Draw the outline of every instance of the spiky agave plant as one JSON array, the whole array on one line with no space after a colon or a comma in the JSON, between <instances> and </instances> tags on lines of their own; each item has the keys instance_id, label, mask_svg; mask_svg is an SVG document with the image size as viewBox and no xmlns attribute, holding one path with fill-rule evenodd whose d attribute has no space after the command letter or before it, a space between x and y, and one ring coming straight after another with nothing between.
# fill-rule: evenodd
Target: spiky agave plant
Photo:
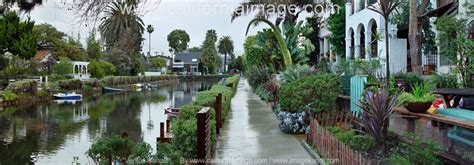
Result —
<instances>
[{"instance_id":1,"label":"spiky agave plant","mask_svg":"<svg viewBox=\"0 0 474 165\"><path fill-rule=\"evenodd\" d=\"M361 102L360 106L363 112L362 111L361 117L359 123L362 128L361 131L370 136L375 140L376 146L379 150L376 152L380 153L385 151L385 142L388 136L388 131L389 121L394 111L394 109L397 105L397 95L391 96L388 90L383 89L379 89L371 95L366 97L366 100Z\"/></svg>"},{"instance_id":2,"label":"spiky agave plant","mask_svg":"<svg viewBox=\"0 0 474 165\"><path fill-rule=\"evenodd\" d=\"M281 53L282 53L285 66L286 67L292 66L293 64L290 52L284 39L279 28L276 25L264 18L254 18L254 19L250 21L247 28L246 35L247 35L250 28L250 27L256 23L263 22L269 25L272 29L276 39L280 48Z\"/></svg>"}]
</instances>

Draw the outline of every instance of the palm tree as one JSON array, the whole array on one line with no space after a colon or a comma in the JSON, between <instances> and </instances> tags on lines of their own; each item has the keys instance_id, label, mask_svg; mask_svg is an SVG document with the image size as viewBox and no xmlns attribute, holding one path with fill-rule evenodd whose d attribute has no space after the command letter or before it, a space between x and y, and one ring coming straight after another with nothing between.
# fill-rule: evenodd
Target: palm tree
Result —
<instances>
[{"instance_id":1,"label":"palm tree","mask_svg":"<svg viewBox=\"0 0 474 165\"><path fill-rule=\"evenodd\" d=\"M147 26L147 31L149 34L149 49L148 56L151 56L151 33L155 32L154 31L154 28L151 24Z\"/></svg>"},{"instance_id":2,"label":"palm tree","mask_svg":"<svg viewBox=\"0 0 474 165\"><path fill-rule=\"evenodd\" d=\"M398 0L379 0L378 2L368 7L368 9L380 14L384 19L385 26L384 31L385 29L385 42L386 62L386 78L387 76L386 83L387 87L386 85L387 90L389 89L390 85L389 76L390 78L390 69L389 65L390 63L389 48L388 29L389 15L402 3Z\"/></svg>"},{"instance_id":3,"label":"palm tree","mask_svg":"<svg viewBox=\"0 0 474 165\"><path fill-rule=\"evenodd\" d=\"M268 20L260 17L261 18L255 18L249 22L246 33L247 36L249 30L251 26L255 23L263 22L269 25L272 29L279 46L281 53L283 56L285 67L289 67L293 65L293 64L290 52L284 39L278 27L274 24Z\"/></svg>"},{"instance_id":4,"label":"palm tree","mask_svg":"<svg viewBox=\"0 0 474 165\"><path fill-rule=\"evenodd\" d=\"M234 47L233 42L230 36L224 36L219 40L218 47L218 52L222 54L224 54L224 73L228 72L227 71L227 55L229 54L233 54L234 52Z\"/></svg>"},{"instance_id":5,"label":"palm tree","mask_svg":"<svg viewBox=\"0 0 474 165\"><path fill-rule=\"evenodd\" d=\"M132 32L139 33L140 38L144 31L144 25L143 21L136 12L136 8L137 8L136 4L120 1L116 1L109 4L106 8L105 12L105 17L102 18L102 22L99 26L99 30L107 45L108 46L113 46L119 39L121 34L128 32Z\"/></svg>"},{"instance_id":6,"label":"palm tree","mask_svg":"<svg viewBox=\"0 0 474 165\"><path fill-rule=\"evenodd\" d=\"M277 16L275 23L277 26L283 21L287 21L291 23L291 24L295 24L300 13L305 12L305 6L314 4L315 2L312 0L277 0L279 1L273 0L249 0L245 2L242 2L237 9L235 9L232 15L232 21L241 16L246 16L254 12L253 7L258 6L272 5L276 7L285 6L285 18L279 17L279 15L283 13L276 9L271 10L270 8L259 8L256 17L271 18L269 17ZM290 8L289 10L290 5L295 5L297 10L294 14L290 13Z\"/></svg>"}]
</instances>

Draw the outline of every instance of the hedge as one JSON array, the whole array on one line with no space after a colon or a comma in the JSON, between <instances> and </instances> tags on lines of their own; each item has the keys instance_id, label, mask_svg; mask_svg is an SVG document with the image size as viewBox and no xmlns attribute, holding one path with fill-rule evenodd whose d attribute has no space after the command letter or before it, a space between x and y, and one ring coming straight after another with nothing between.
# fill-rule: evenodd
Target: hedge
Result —
<instances>
[{"instance_id":1,"label":"hedge","mask_svg":"<svg viewBox=\"0 0 474 165\"><path fill-rule=\"evenodd\" d=\"M34 95L36 93L37 89L37 82L33 80L20 80L22 81L17 81L9 84L5 89L6 91L10 91L17 94L30 94Z\"/></svg>"},{"instance_id":2,"label":"hedge","mask_svg":"<svg viewBox=\"0 0 474 165\"><path fill-rule=\"evenodd\" d=\"M339 88L339 78L336 74L326 73L308 77L305 77L295 81L282 84L279 95L281 108L282 111L293 112L299 112L303 111L307 108L310 108L314 112L330 111L336 107L336 99L340 93Z\"/></svg>"},{"instance_id":3,"label":"hedge","mask_svg":"<svg viewBox=\"0 0 474 165\"><path fill-rule=\"evenodd\" d=\"M112 86L125 85L138 83L142 83L155 82L160 81L177 79L179 77L170 75L165 75L163 76L112 76L106 77L100 80L100 84L105 87L106 86Z\"/></svg>"},{"instance_id":4,"label":"hedge","mask_svg":"<svg viewBox=\"0 0 474 165\"><path fill-rule=\"evenodd\" d=\"M160 146L158 153L160 158L169 158L172 162L177 163L181 161L181 159L192 159L196 158L197 153L196 114L204 107L211 107L211 142L214 147L216 143L216 129L215 112L214 108L216 104L215 99L220 92L222 95L222 118L225 119L231 108L231 100L237 88L240 78L239 74L231 77L227 78L226 85L222 85L219 83L211 87L211 89L207 91L202 91L198 93L195 101L181 107L180 110L180 116L171 122L171 129L173 133L173 138L172 143Z\"/></svg>"}]
</instances>

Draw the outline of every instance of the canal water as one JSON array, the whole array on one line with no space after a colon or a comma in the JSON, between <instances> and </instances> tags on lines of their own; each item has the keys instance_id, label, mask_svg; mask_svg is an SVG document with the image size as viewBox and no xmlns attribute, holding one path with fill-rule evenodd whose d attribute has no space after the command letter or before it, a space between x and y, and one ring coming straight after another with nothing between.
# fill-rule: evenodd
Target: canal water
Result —
<instances>
[{"instance_id":1,"label":"canal water","mask_svg":"<svg viewBox=\"0 0 474 165\"><path fill-rule=\"evenodd\" d=\"M177 107L190 102L194 99L198 91L207 90L217 82L182 82L163 85L156 89L134 92L107 94L86 98L81 102L44 102L29 106L7 108L0 111L0 165L7 164L71 164L76 156L81 164L92 164L92 160L87 157L85 153L96 140L103 136L126 132L134 142L147 142L156 150L156 139L159 135L160 129L160 122L164 122L168 118L164 113L164 108L172 106Z\"/></svg>"}]
</instances>

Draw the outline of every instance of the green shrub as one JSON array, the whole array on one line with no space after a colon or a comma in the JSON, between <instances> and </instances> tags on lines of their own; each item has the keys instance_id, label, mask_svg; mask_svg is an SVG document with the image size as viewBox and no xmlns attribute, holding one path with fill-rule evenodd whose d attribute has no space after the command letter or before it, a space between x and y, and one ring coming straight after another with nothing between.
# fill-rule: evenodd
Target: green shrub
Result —
<instances>
[{"instance_id":1,"label":"green shrub","mask_svg":"<svg viewBox=\"0 0 474 165\"><path fill-rule=\"evenodd\" d=\"M413 141L415 144L413 145L405 143L401 143L401 151L412 164L423 165L430 165L443 164L443 163L437 156L437 154L443 150L439 145L434 142L430 140L422 139L413 135L409 134L405 134L405 136L409 138L408 139Z\"/></svg>"},{"instance_id":2,"label":"green shrub","mask_svg":"<svg viewBox=\"0 0 474 165\"><path fill-rule=\"evenodd\" d=\"M55 64L53 67L53 71L55 74L62 75L70 74L72 73L74 68L69 59L65 57L60 57L60 59L59 63Z\"/></svg>"},{"instance_id":3,"label":"green shrub","mask_svg":"<svg viewBox=\"0 0 474 165\"><path fill-rule=\"evenodd\" d=\"M435 100L435 96L432 94L431 93L431 86L427 84L429 83L424 83L422 84L416 84L416 85L412 87L412 91L411 93L405 92L400 95L398 99L399 103L403 104L417 102L432 102Z\"/></svg>"},{"instance_id":4,"label":"green shrub","mask_svg":"<svg viewBox=\"0 0 474 165\"><path fill-rule=\"evenodd\" d=\"M401 155L397 153L393 153L395 154L392 154L385 160L384 161L385 164L398 165L411 165L410 161L408 159Z\"/></svg>"},{"instance_id":5,"label":"green shrub","mask_svg":"<svg viewBox=\"0 0 474 165\"><path fill-rule=\"evenodd\" d=\"M196 114L204 107L211 107L211 142L212 146L216 146L216 127L215 112L214 108L216 104L215 100L217 95L220 93L222 94L222 119L225 119L230 109L231 103L231 99L234 94L236 88L240 77L236 74L235 76L228 78L226 82L226 86L220 85L214 85L209 91L202 91L197 94L195 101L187 105L180 107L180 116L171 122L171 130L174 136L173 140L171 144L161 145L159 147L159 151L157 155L159 159L168 158L171 164L180 164L181 159L191 159L195 158L197 152L196 148L197 144L196 138L197 134L196 125Z\"/></svg>"},{"instance_id":6,"label":"green shrub","mask_svg":"<svg viewBox=\"0 0 474 165\"><path fill-rule=\"evenodd\" d=\"M287 67L281 74L283 80L287 82L289 82L297 80L303 77L310 76L316 74L316 70L315 68L308 65L301 65L297 64L299 65L291 66Z\"/></svg>"},{"instance_id":7,"label":"green shrub","mask_svg":"<svg viewBox=\"0 0 474 165\"><path fill-rule=\"evenodd\" d=\"M326 73L313 76L307 77L291 82L282 84L280 91L279 96L281 107L283 111L294 112L298 112L302 111L308 106L312 111L316 112L329 111L334 109L336 103L336 99L339 94L339 77L334 74Z\"/></svg>"},{"instance_id":8,"label":"green shrub","mask_svg":"<svg viewBox=\"0 0 474 165\"><path fill-rule=\"evenodd\" d=\"M266 91L265 87L262 85L258 86L255 90L255 94L261 98L261 99L265 101L269 101L271 97L272 97L270 93Z\"/></svg>"},{"instance_id":9,"label":"green shrub","mask_svg":"<svg viewBox=\"0 0 474 165\"><path fill-rule=\"evenodd\" d=\"M430 82L437 88L458 88L459 86L458 82L458 78L456 74L436 74L431 76Z\"/></svg>"},{"instance_id":10,"label":"green shrub","mask_svg":"<svg viewBox=\"0 0 474 165\"><path fill-rule=\"evenodd\" d=\"M375 142L373 138L369 136L363 135L357 135L355 131L356 130L343 130L339 127L337 126L333 126L327 128L329 132L334 135L337 139L341 141L353 149L358 150L368 151L369 150L373 147L375 146Z\"/></svg>"},{"instance_id":11,"label":"green shrub","mask_svg":"<svg viewBox=\"0 0 474 165\"><path fill-rule=\"evenodd\" d=\"M75 79L71 79L69 80L62 80L58 81L58 84L61 89L68 90L81 90L83 86L83 82L81 80Z\"/></svg>"},{"instance_id":12,"label":"green shrub","mask_svg":"<svg viewBox=\"0 0 474 165\"><path fill-rule=\"evenodd\" d=\"M248 69L247 76L248 81L250 85L253 89L256 89L258 86L263 84L273 79L273 71L269 67L263 66L256 66L252 68L250 68Z\"/></svg>"},{"instance_id":13,"label":"green shrub","mask_svg":"<svg viewBox=\"0 0 474 165\"><path fill-rule=\"evenodd\" d=\"M17 81L9 84L5 89L5 90L13 92L19 94L30 94L34 95L36 93L37 89L37 82L33 80L20 80L22 81Z\"/></svg>"},{"instance_id":14,"label":"green shrub","mask_svg":"<svg viewBox=\"0 0 474 165\"><path fill-rule=\"evenodd\" d=\"M3 100L6 101L16 101L14 100L18 99L19 96L16 94L10 91L4 91L1 96L2 96Z\"/></svg>"},{"instance_id":15,"label":"green shrub","mask_svg":"<svg viewBox=\"0 0 474 165\"><path fill-rule=\"evenodd\" d=\"M99 78L104 78L102 77L113 75L116 71L116 70L115 66L111 63L103 61L99 61L93 60L95 61L90 62L87 67L88 71L91 75L92 77Z\"/></svg>"},{"instance_id":16,"label":"green shrub","mask_svg":"<svg viewBox=\"0 0 474 165\"><path fill-rule=\"evenodd\" d=\"M86 153L89 157L93 159L95 163L101 162L108 161L110 157L113 161L119 161L133 159L138 161L143 160L149 160L151 157L151 145L144 143L137 144L133 142L128 138L123 138L117 135L109 137L104 137L100 139L90 147Z\"/></svg>"}]
</instances>

